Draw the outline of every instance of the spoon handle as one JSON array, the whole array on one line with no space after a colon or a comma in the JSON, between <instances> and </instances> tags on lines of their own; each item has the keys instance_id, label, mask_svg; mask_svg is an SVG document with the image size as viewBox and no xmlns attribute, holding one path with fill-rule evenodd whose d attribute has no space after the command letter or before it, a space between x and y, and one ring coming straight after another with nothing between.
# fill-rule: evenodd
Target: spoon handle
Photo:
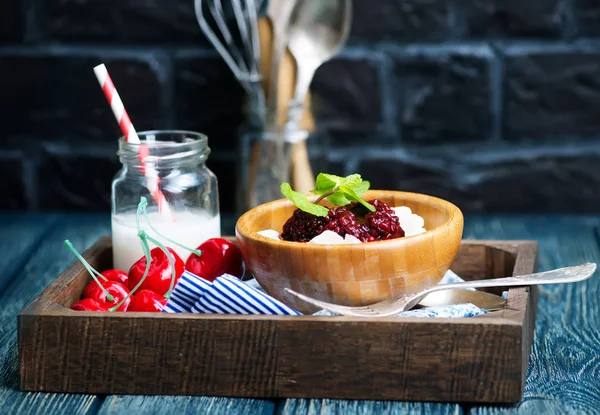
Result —
<instances>
[{"instance_id":1,"label":"spoon handle","mask_svg":"<svg viewBox=\"0 0 600 415\"><path fill-rule=\"evenodd\" d=\"M596 263L587 263L582 265L557 269L549 271L505 278L501 278L445 284L440 285L433 287L426 291L430 292L453 288L476 288L497 287L520 286L566 283L582 281L592 276L596 268Z\"/></svg>"},{"instance_id":2,"label":"spoon handle","mask_svg":"<svg viewBox=\"0 0 600 415\"><path fill-rule=\"evenodd\" d=\"M304 102L308 93L314 74L320 65L320 62L315 62L306 58L305 60L299 63L297 59L296 72L296 82L293 96L288 105L288 119L284 127L286 131L291 132L298 131L300 120L304 106Z\"/></svg>"},{"instance_id":3,"label":"spoon handle","mask_svg":"<svg viewBox=\"0 0 600 415\"><path fill-rule=\"evenodd\" d=\"M268 5L267 14L272 26L272 41L269 84L269 100L268 105L270 113L269 122L268 126L276 130L278 115L278 103L281 65L287 46L289 21L290 17L297 0L270 0Z\"/></svg>"}]
</instances>

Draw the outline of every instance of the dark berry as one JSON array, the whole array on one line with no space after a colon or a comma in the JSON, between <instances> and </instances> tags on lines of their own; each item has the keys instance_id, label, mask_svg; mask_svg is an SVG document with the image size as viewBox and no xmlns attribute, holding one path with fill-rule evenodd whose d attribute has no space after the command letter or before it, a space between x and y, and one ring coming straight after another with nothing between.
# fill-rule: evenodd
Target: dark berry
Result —
<instances>
[{"instance_id":1,"label":"dark berry","mask_svg":"<svg viewBox=\"0 0 600 415\"><path fill-rule=\"evenodd\" d=\"M322 232L324 227L328 222L327 217L322 217L316 216L298 209L297 209L284 225L281 235L281 239L288 241L303 242L307 242Z\"/></svg>"},{"instance_id":2,"label":"dark berry","mask_svg":"<svg viewBox=\"0 0 600 415\"><path fill-rule=\"evenodd\" d=\"M359 221L357 217L349 208L343 207L338 207L338 208L330 211L327 218L328 222L322 230L330 230L344 237L349 234L364 242L368 241L368 234L367 230Z\"/></svg>"},{"instance_id":3,"label":"dark berry","mask_svg":"<svg viewBox=\"0 0 600 415\"><path fill-rule=\"evenodd\" d=\"M352 213L360 227L352 225L353 232L349 230L345 232L353 235L363 242L367 242L404 237L404 232L400 225L399 220L394 211L385 203L377 199L368 202L375 207L376 211L372 212L362 205L358 203L352 203L344 207L336 209L338 210L342 209Z\"/></svg>"},{"instance_id":4,"label":"dark berry","mask_svg":"<svg viewBox=\"0 0 600 415\"><path fill-rule=\"evenodd\" d=\"M369 230L369 234L378 240L384 240L398 238L405 236L404 230L400 227L399 219L391 208L384 203L377 200L371 202L376 208L376 212L369 212L365 217L365 225Z\"/></svg>"}]
</instances>

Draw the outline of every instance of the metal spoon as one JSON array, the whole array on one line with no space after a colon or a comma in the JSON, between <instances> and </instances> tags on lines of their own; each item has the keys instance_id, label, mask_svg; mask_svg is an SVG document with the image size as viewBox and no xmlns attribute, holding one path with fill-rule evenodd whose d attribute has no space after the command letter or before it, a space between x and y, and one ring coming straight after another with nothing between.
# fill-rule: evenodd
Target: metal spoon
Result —
<instances>
[{"instance_id":1,"label":"metal spoon","mask_svg":"<svg viewBox=\"0 0 600 415\"><path fill-rule=\"evenodd\" d=\"M296 131L301 117L303 105L311 82L318 67L337 53L346 42L349 32L352 14L352 4L350 0L300 0L296 5L290 17L289 26L288 48L296 60L297 68L296 86L294 96L290 103L288 113L288 120L285 127L286 131Z\"/></svg>"},{"instance_id":2,"label":"metal spoon","mask_svg":"<svg viewBox=\"0 0 600 415\"><path fill-rule=\"evenodd\" d=\"M286 287L286 291L308 303L341 315L364 317L382 317L391 316L409 310L421 301L427 295L433 292L457 288L475 288L521 286L565 283L582 281L591 277L596 269L596 263L587 263L582 265L569 267L543 272L511 277L443 284L434 286L409 295L405 295L399 298L387 300L367 306L350 307L329 303L312 298L296 292Z\"/></svg>"},{"instance_id":3,"label":"metal spoon","mask_svg":"<svg viewBox=\"0 0 600 415\"><path fill-rule=\"evenodd\" d=\"M270 75L269 84L268 110L267 117L268 129L276 129L277 120L279 76L281 63L286 49L287 41L287 34L290 17L297 0L270 0L267 10L267 17L269 18L272 28L272 39L271 62L269 71Z\"/></svg>"},{"instance_id":4,"label":"metal spoon","mask_svg":"<svg viewBox=\"0 0 600 415\"><path fill-rule=\"evenodd\" d=\"M448 290L434 292L429 294L418 303L419 306L426 307L432 307L453 305L470 303L481 309L492 310L502 309L506 305L506 300L500 296L482 291L476 291L460 289L450 289Z\"/></svg>"}]
</instances>

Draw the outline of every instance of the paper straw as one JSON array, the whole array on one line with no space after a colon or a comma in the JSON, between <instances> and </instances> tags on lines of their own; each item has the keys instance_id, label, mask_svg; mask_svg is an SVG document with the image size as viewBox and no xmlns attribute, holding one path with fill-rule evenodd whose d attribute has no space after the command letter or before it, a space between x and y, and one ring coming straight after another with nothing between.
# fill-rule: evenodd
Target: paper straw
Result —
<instances>
[{"instance_id":1,"label":"paper straw","mask_svg":"<svg viewBox=\"0 0 600 415\"><path fill-rule=\"evenodd\" d=\"M126 142L134 144L140 144L140 139L125 109L122 101L104 64L100 64L94 68L94 72L117 121L124 136ZM138 157L142 165L142 171L147 179L147 186L158 207L160 213L171 218L171 212L167 201L164 195L158 186L159 182L159 176L155 169L151 166L147 166L143 159L148 155L148 150L146 146L140 146L139 150Z\"/></svg>"}]
</instances>

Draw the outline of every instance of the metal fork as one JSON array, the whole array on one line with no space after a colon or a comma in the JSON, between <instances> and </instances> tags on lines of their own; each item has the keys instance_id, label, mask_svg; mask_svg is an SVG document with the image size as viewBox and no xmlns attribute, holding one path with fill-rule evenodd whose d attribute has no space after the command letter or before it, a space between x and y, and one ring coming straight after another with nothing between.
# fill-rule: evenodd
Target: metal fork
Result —
<instances>
[{"instance_id":1,"label":"metal fork","mask_svg":"<svg viewBox=\"0 0 600 415\"><path fill-rule=\"evenodd\" d=\"M522 286L565 283L582 281L591 277L596 269L596 263L586 263L586 264L519 276L512 277L442 284L396 299L387 300L366 306L352 307L333 304L315 299L286 288L286 291L306 302L340 315L363 317L382 317L391 316L410 309L420 302L425 296L433 292L455 288L476 288Z\"/></svg>"}]
</instances>

